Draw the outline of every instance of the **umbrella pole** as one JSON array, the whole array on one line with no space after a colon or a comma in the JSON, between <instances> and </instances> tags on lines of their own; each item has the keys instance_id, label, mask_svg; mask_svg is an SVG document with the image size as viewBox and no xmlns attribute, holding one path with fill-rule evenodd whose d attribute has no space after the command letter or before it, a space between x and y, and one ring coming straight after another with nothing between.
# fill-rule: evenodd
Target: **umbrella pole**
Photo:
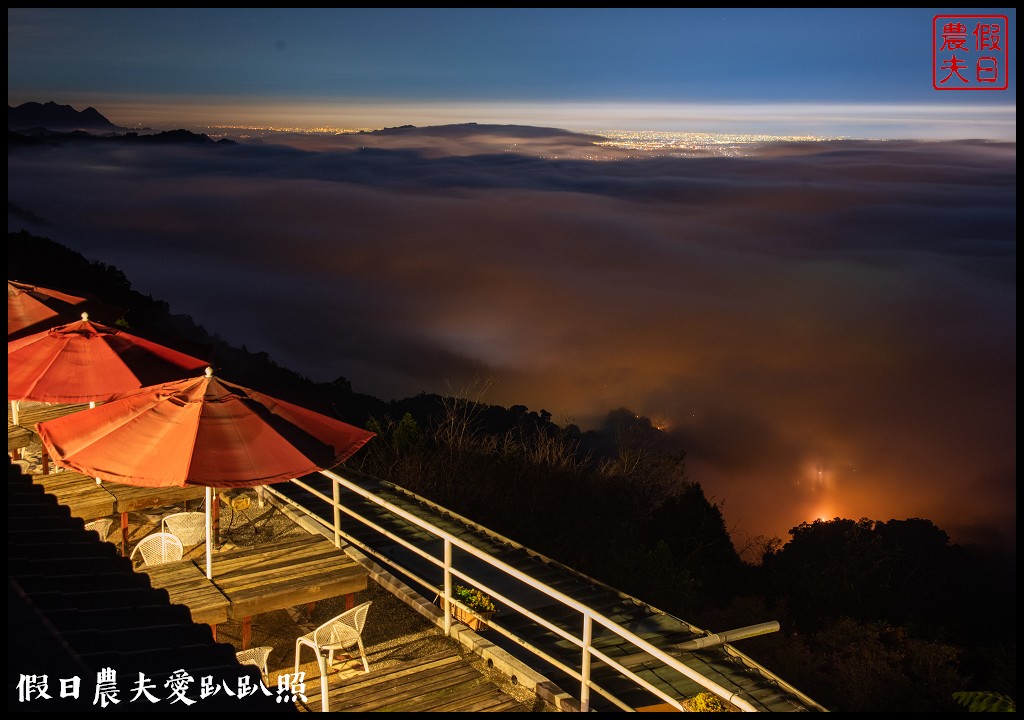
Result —
<instances>
[{"instance_id":1,"label":"umbrella pole","mask_svg":"<svg viewBox=\"0 0 1024 720\"><path fill-rule=\"evenodd\" d=\"M206 569L207 578L212 580L212 505L212 488L208 486L205 491L206 499Z\"/></svg>"},{"instance_id":2,"label":"umbrella pole","mask_svg":"<svg viewBox=\"0 0 1024 720\"><path fill-rule=\"evenodd\" d=\"M12 425L18 425L19 421L20 401L12 400L11 403Z\"/></svg>"}]
</instances>

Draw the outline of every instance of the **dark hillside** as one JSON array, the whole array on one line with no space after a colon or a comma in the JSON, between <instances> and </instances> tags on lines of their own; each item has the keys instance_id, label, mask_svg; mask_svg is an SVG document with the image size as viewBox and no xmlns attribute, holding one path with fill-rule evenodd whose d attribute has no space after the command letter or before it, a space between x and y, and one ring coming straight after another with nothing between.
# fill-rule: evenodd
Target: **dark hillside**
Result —
<instances>
[{"instance_id":1,"label":"dark hillside","mask_svg":"<svg viewBox=\"0 0 1024 720\"><path fill-rule=\"evenodd\" d=\"M947 712L962 710L953 693L967 690L1016 696L1016 558L993 557L981 549L951 545L947 534L927 520L820 520L790 529L791 539L765 538L761 565L741 563L717 505L708 501L699 484L687 480L685 455L659 444L660 430L623 407L610 412L601 432L557 427L545 410L531 411L522 404L508 408L428 394L388 402L356 392L345 377L319 384L276 364L267 354L230 346L187 315L175 315L167 304L137 292L118 268L93 262L51 240L22 232L8 235L8 277L12 280L92 294L120 310L120 321L134 332L198 356L200 346L223 378L313 408L379 434L347 464L403 486L548 556L699 626L716 632L778 619L782 632L746 640L741 650L834 711Z\"/></svg>"},{"instance_id":2,"label":"dark hillside","mask_svg":"<svg viewBox=\"0 0 1024 720\"><path fill-rule=\"evenodd\" d=\"M94 108L89 107L79 112L69 105L60 105L51 101L46 103L27 102L15 107L8 105L8 129L16 131L34 128L44 128L51 131L65 132L83 130L90 132L109 133L127 130L127 128L116 126Z\"/></svg>"}]
</instances>

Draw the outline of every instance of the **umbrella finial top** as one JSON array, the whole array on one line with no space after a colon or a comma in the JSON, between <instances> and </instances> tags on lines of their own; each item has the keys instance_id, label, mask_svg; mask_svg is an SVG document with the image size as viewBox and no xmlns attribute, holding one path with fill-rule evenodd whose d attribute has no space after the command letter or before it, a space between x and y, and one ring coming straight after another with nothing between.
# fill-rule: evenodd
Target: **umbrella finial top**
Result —
<instances>
[{"instance_id":1,"label":"umbrella finial top","mask_svg":"<svg viewBox=\"0 0 1024 720\"><path fill-rule=\"evenodd\" d=\"M81 315L82 322L83 321L88 321L88 314L87 312L83 312Z\"/></svg>"},{"instance_id":2,"label":"umbrella finial top","mask_svg":"<svg viewBox=\"0 0 1024 720\"><path fill-rule=\"evenodd\" d=\"M205 370L205 376L209 378L213 376L213 372L212 367L208 366Z\"/></svg>"}]
</instances>

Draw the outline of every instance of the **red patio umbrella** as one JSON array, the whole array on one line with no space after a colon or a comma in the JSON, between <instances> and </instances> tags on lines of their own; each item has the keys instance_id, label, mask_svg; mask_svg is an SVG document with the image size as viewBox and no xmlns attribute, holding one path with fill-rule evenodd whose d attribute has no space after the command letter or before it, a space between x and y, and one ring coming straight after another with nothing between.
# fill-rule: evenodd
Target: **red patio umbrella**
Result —
<instances>
[{"instance_id":1,"label":"red patio umbrella","mask_svg":"<svg viewBox=\"0 0 1024 720\"><path fill-rule=\"evenodd\" d=\"M8 401L32 400L43 402L71 404L105 402L121 395L155 383L173 380L193 374L209 364L208 360L200 359L112 327L89 321L87 313L82 313L81 320L10 341L8 347Z\"/></svg>"},{"instance_id":2,"label":"red patio umbrella","mask_svg":"<svg viewBox=\"0 0 1024 720\"><path fill-rule=\"evenodd\" d=\"M57 465L108 481L147 487L195 485L207 487L207 575L211 577L211 488L242 488L282 482L341 464L376 435L326 415L214 377L208 367L205 376L148 387L90 410L38 424L37 429L45 448Z\"/></svg>"},{"instance_id":3,"label":"red patio umbrella","mask_svg":"<svg viewBox=\"0 0 1024 720\"><path fill-rule=\"evenodd\" d=\"M8 285L8 340L74 320L81 312L80 306L86 302L87 298L53 289L9 280Z\"/></svg>"}]
</instances>

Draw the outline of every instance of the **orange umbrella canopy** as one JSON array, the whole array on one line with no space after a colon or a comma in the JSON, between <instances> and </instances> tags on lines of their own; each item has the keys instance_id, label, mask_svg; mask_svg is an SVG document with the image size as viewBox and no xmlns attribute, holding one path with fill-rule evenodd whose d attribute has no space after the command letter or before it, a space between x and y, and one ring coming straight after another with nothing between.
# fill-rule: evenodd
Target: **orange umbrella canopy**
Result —
<instances>
[{"instance_id":1,"label":"orange umbrella canopy","mask_svg":"<svg viewBox=\"0 0 1024 720\"><path fill-rule=\"evenodd\" d=\"M77 317L81 311L75 308L86 302L87 298L52 289L9 280L8 285L8 338L17 337L70 321Z\"/></svg>"},{"instance_id":2,"label":"orange umbrella canopy","mask_svg":"<svg viewBox=\"0 0 1024 720\"><path fill-rule=\"evenodd\" d=\"M339 465L357 451L376 434L319 413L214 377L208 368L206 376L146 388L93 409L38 424L37 429L47 451L57 465L104 480L145 487L193 485L220 488L240 488L280 482Z\"/></svg>"},{"instance_id":3,"label":"orange umbrella canopy","mask_svg":"<svg viewBox=\"0 0 1024 720\"><path fill-rule=\"evenodd\" d=\"M11 341L8 346L8 399L71 404L90 402L104 402L152 384L189 376L207 366L209 361L196 358L115 328L91 322L84 312L81 320Z\"/></svg>"}]
</instances>

